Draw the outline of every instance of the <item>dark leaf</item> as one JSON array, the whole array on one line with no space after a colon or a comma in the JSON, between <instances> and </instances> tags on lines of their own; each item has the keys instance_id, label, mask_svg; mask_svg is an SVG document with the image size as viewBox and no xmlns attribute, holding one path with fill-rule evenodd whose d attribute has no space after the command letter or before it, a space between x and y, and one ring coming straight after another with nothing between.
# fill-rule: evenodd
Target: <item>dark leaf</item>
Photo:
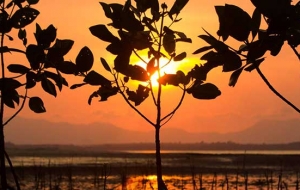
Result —
<instances>
[{"instance_id":1,"label":"dark leaf","mask_svg":"<svg viewBox=\"0 0 300 190\"><path fill-rule=\"evenodd\" d=\"M159 6L159 1L157 0L152 0L151 3L152 3L151 6L151 12L153 19L153 20L158 21L160 19Z\"/></svg>"},{"instance_id":2,"label":"dark leaf","mask_svg":"<svg viewBox=\"0 0 300 190\"><path fill-rule=\"evenodd\" d=\"M251 1L256 8L264 15L269 18L276 18L284 16L286 16L290 10L291 2L290 0L275 0L277 1L271 0L262 0L264 1L258 0L251 0Z\"/></svg>"},{"instance_id":3,"label":"dark leaf","mask_svg":"<svg viewBox=\"0 0 300 190\"><path fill-rule=\"evenodd\" d=\"M58 64L57 65L57 69L61 72L65 74L77 74L77 71L76 66L73 62L69 61L64 61Z\"/></svg>"},{"instance_id":4,"label":"dark leaf","mask_svg":"<svg viewBox=\"0 0 300 190\"><path fill-rule=\"evenodd\" d=\"M210 51L206 53L199 59L204 60L211 62L221 62L223 61L221 55L223 54L212 51Z\"/></svg>"},{"instance_id":5,"label":"dark leaf","mask_svg":"<svg viewBox=\"0 0 300 190\"><path fill-rule=\"evenodd\" d=\"M130 10L129 7L125 7L122 5L115 3L109 5L112 10L112 16L111 18L113 22L111 25L112 26L117 29L124 29L129 32L143 31L144 30L144 26L142 24L135 16L134 11Z\"/></svg>"},{"instance_id":6,"label":"dark leaf","mask_svg":"<svg viewBox=\"0 0 300 190\"><path fill-rule=\"evenodd\" d=\"M27 44L27 38L24 38L23 41L23 45L26 46Z\"/></svg>"},{"instance_id":7,"label":"dark leaf","mask_svg":"<svg viewBox=\"0 0 300 190\"><path fill-rule=\"evenodd\" d=\"M181 61L185 58L186 58L187 55L186 52L184 52L180 54L175 56L174 59L174 61Z\"/></svg>"},{"instance_id":8,"label":"dark leaf","mask_svg":"<svg viewBox=\"0 0 300 190\"><path fill-rule=\"evenodd\" d=\"M153 1L143 0L135 0L136 4L136 6L139 12L145 12L146 10L151 8L152 2Z\"/></svg>"},{"instance_id":9,"label":"dark leaf","mask_svg":"<svg viewBox=\"0 0 300 190\"><path fill-rule=\"evenodd\" d=\"M94 59L93 55L91 51L87 46L83 47L76 58L76 66L78 71L81 72L85 72L89 71L92 67L93 65Z\"/></svg>"},{"instance_id":10,"label":"dark leaf","mask_svg":"<svg viewBox=\"0 0 300 190\"><path fill-rule=\"evenodd\" d=\"M9 94L9 95L16 104L19 105L19 97L20 99L18 92L14 89L10 91Z\"/></svg>"},{"instance_id":11,"label":"dark leaf","mask_svg":"<svg viewBox=\"0 0 300 190\"><path fill-rule=\"evenodd\" d=\"M91 85L96 85L109 86L111 85L111 81L110 81L98 73L93 70L91 71L90 71L84 79L84 83L85 82Z\"/></svg>"},{"instance_id":12,"label":"dark leaf","mask_svg":"<svg viewBox=\"0 0 300 190\"><path fill-rule=\"evenodd\" d=\"M170 33L168 33L164 35L163 40L163 46L167 53L168 51L169 55L173 54L175 52L176 44L175 39L175 35Z\"/></svg>"},{"instance_id":13,"label":"dark leaf","mask_svg":"<svg viewBox=\"0 0 300 190\"><path fill-rule=\"evenodd\" d=\"M49 79L45 78L44 77L41 81L41 83L43 90L51 95L53 95L55 97L57 96L57 92L56 91L55 86Z\"/></svg>"},{"instance_id":14,"label":"dark leaf","mask_svg":"<svg viewBox=\"0 0 300 190\"><path fill-rule=\"evenodd\" d=\"M18 34L18 38L22 40L22 39L26 38L26 30L24 29L19 29Z\"/></svg>"},{"instance_id":15,"label":"dark leaf","mask_svg":"<svg viewBox=\"0 0 300 190\"><path fill-rule=\"evenodd\" d=\"M35 70L39 69L41 62L42 64L45 60L45 54L43 48L42 48L39 46L34 45L30 44L26 49L26 56L29 62L32 69Z\"/></svg>"},{"instance_id":16,"label":"dark leaf","mask_svg":"<svg viewBox=\"0 0 300 190\"><path fill-rule=\"evenodd\" d=\"M262 41L264 40L259 40L254 42L253 42L248 46L249 50L248 49L247 59L248 61L252 61L257 59L263 56L266 52L268 48L266 44Z\"/></svg>"},{"instance_id":17,"label":"dark leaf","mask_svg":"<svg viewBox=\"0 0 300 190\"><path fill-rule=\"evenodd\" d=\"M182 39L187 39L187 36L182 32L175 31L174 33L180 37Z\"/></svg>"},{"instance_id":18,"label":"dark leaf","mask_svg":"<svg viewBox=\"0 0 300 190\"><path fill-rule=\"evenodd\" d=\"M108 18L112 18L112 13L111 9L109 5L103 2L100 2L100 4L102 7L104 11L106 17Z\"/></svg>"},{"instance_id":19,"label":"dark leaf","mask_svg":"<svg viewBox=\"0 0 300 190\"><path fill-rule=\"evenodd\" d=\"M18 81L14 79L10 78L0 78L0 89L3 89L5 91L13 90L18 88L23 85Z\"/></svg>"},{"instance_id":20,"label":"dark leaf","mask_svg":"<svg viewBox=\"0 0 300 190\"><path fill-rule=\"evenodd\" d=\"M256 36L259 30L259 29L261 22L261 14L257 8L256 8L253 13L251 22L251 26L252 38L254 39Z\"/></svg>"},{"instance_id":21,"label":"dark leaf","mask_svg":"<svg viewBox=\"0 0 300 190\"><path fill-rule=\"evenodd\" d=\"M210 35L199 35L198 37L202 39L212 46L216 51L221 52L228 50L228 46L222 42L218 40L209 34Z\"/></svg>"},{"instance_id":22,"label":"dark leaf","mask_svg":"<svg viewBox=\"0 0 300 190\"><path fill-rule=\"evenodd\" d=\"M54 82L55 80L55 82L61 92L62 89L62 85L68 86L68 84L66 80L59 74L53 73L48 71L44 71L44 73L47 78L51 78Z\"/></svg>"},{"instance_id":23,"label":"dark leaf","mask_svg":"<svg viewBox=\"0 0 300 190\"><path fill-rule=\"evenodd\" d=\"M13 0L6 5L6 9L7 9L11 8L14 4L14 1Z\"/></svg>"},{"instance_id":24,"label":"dark leaf","mask_svg":"<svg viewBox=\"0 0 300 190\"><path fill-rule=\"evenodd\" d=\"M158 82L163 85L169 85L178 86L180 84L186 84L190 81L187 81L187 79L185 75L182 71L177 71L177 73L175 74L166 74L162 76L162 77L158 79Z\"/></svg>"},{"instance_id":25,"label":"dark leaf","mask_svg":"<svg viewBox=\"0 0 300 190\"><path fill-rule=\"evenodd\" d=\"M112 34L107 28L105 25L103 25L99 24L101 25L96 25L89 28L90 32L95 36L100 39L104 41L114 43L112 42L119 41L119 39Z\"/></svg>"},{"instance_id":26,"label":"dark leaf","mask_svg":"<svg viewBox=\"0 0 300 190\"><path fill-rule=\"evenodd\" d=\"M216 6L216 11L218 15L220 24L218 35L223 37L223 39L226 39L228 35L229 35L239 41L243 41L247 40L251 30L251 17L245 11L238 7L234 5L231 5L227 4L224 6Z\"/></svg>"},{"instance_id":27,"label":"dark leaf","mask_svg":"<svg viewBox=\"0 0 300 190\"><path fill-rule=\"evenodd\" d=\"M128 38L128 39L130 42L131 47L138 50L142 50L148 48L152 45L152 40L150 36L150 31L139 31L129 35Z\"/></svg>"},{"instance_id":28,"label":"dark leaf","mask_svg":"<svg viewBox=\"0 0 300 190\"><path fill-rule=\"evenodd\" d=\"M224 54L221 54L223 61L223 72L226 72L233 71L240 68L242 66L242 62L241 58L234 52L229 50L228 51L223 53Z\"/></svg>"},{"instance_id":29,"label":"dark leaf","mask_svg":"<svg viewBox=\"0 0 300 190\"><path fill-rule=\"evenodd\" d=\"M123 50L121 41L118 41L114 42L108 45L106 49L106 50L115 55L117 55L121 53L124 49Z\"/></svg>"},{"instance_id":30,"label":"dark leaf","mask_svg":"<svg viewBox=\"0 0 300 190\"><path fill-rule=\"evenodd\" d=\"M190 0L176 0L169 12L169 15L172 20L173 20L173 16L174 14L178 15L180 12L188 2Z\"/></svg>"},{"instance_id":31,"label":"dark leaf","mask_svg":"<svg viewBox=\"0 0 300 190\"><path fill-rule=\"evenodd\" d=\"M12 26L17 29L23 28L24 27L32 23L36 18L39 14L39 11L33 8L29 7L25 7L25 8L18 9L13 15L11 19L12 23Z\"/></svg>"},{"instance_id":32,"label":"dark leaf","mask_svg":"<svg viewBox=\"0 0 300 190\"><path fill-rule=\"evenodd\" d=\"M38 37L42 31L42 29L38 23L36 23L36 30L34 34L34 35L36 39L36 41L38 41Z\"/></svg>"},{"instance_id":33,"label":"dark leaf","mask_svg":"<svg viewBox=\"0 0 300 190\"><path fill-rule=\"evenodd\" d=\"M187 74L191 77L200 81L202 81L206 80L208 72L214 68L220 66L222 66L222 63L211 61L209 61L203 65L197 66L199 65L195 65L195 67Z\"/></svg>"},{"instance_id":34,"label":"dark leaf","mask_svg":"<svg viewBox=\"0 0 300 190\"><path fill-rule=\"evenodd\" d=\"M12 99L7 97L8 98L3 98L3 101L5 105L9 107L14 109L15 107L14 103Z\"/></svg>"},{"instance_id":35,"label":"dark leaf","mask_svg":"<svg viewBox=\"0 0 300 190\"><path fill-rule=\"evenodd\" d=\"M17 91L15 89L7 87L7 88L4 89L1 94L1 97L5 105L11 108L15 108L15 106L14 102L18 104L19 104L19 95Z\"/></svg>"},{"instance_id":36,"label":"dark leaf","mask_svg":"<svg viewBox=\"0 0 300 190\"><path fill-rule=\"evenodd\" d=\"M132 53L131 50L125 49L123 50L125 51L123 51L119 54L118 55L115 59L114 62L114 68L117 72L121 72L121 73L128 68L130 60L130 57Z\"/></svg>"},{"instance_id":37,"label":"dark leaf","mask_svg":"<svg viewBox=\"0 0 300 190\"><path fill-rule=\"evenodd\" d=\"M110 72L111 72L111 70L107 62L104 58L100 58L100 60L102 64L105 69L106 70Z\"/></svg>"},{"instance_id":38,"label":"dark leaf","mask_svg":"<svg viewBox=\"0 0 300 190\"><path fill-rule=\"evenodd\" d=\"M136 104L134 105L137 106L141 104L149 95L150 88L149 90L149 88L142 85L139 85L137 90L136 92L132 91L131 92L128 88L126 92L128 96L128 100L132 101Z\"/></svg>"},{"instance_id":39,"label":"dark leaf","mask_svg":"<svg viewBox=\"0 0 300 190\"><path fill-rule=\"evenodd\" d=\"M191 88L187 89L187 92L193 95L194 98L201 99L214 99L220 95L221 95L221 92L214 84L208 83L203 84L195 83Z\"/></svg>"},{"instance_id":40,"label":"dark leaf","mask_svg":"<svg viewBox=\"0 0 300 190\"><path fill-rule=\"evenodd\" d=\"M285 40L283 37L279 36L271 36L266 40L263 42L267 43L268 49L269 51L270 49L270 54L273 56L277 56L279 53L280 52Z\"/></svg>"},{"instance_id":41,"label":"dark leaf","mask_svg":"<svg viewBox=\"0 0 300 190\"><path fill-rule=\"evenodd\" d=\"M118 89L117 87L107 86L101 86L97 92L97 94L101 97L100 101L106 101L109 97L117 94L118 93Z\"/></svg>"},{"instance_id":42,"label":"dark leaf","mask_svg":"<svg viewBox=\"0 0 300 190\"><path fill-rule=\"evenodd\" d=\"M3 8L0 14L0 32L3 33L9 33L11 31L12 27L12 23L10 19L9 20L9 15L5 10L4 12Z\"/></svg>"},{"instance_id":43,"label":"dark leaf","mask_svg":"<svg viewBox=\"0 0 300 190\"><path fill-rule=\"evenodd\" d=\"M14 40L13 37L9 36L8 34L7 36L10 41L13 41Z\"/></svg>"},{"instance_id":44,"label":"dark leaf","mask_svg":"<svg viewBox=\"0 0 300 190\"><path fill-rule=\"evenodd\" d=\"M51 67L55 67L60 63L64 61L63 55L61 49L54 47L52 47L48 49L47 58L47 62L46 60L47 66L45 66L46 68Z\"/></svg>"},{"instance_id":45,"label":"dark leaf","mask_svg":"<svg viewBox=\"0 0 300 190\"><path fill-rule=\"evenodd\" d=\"M209 50L213 49L213 47L211 46L207 46L200 48L193 53L194 54L198 54L206 51Z\"/></svg>"},{"instance_id":46,"label":"dark leaf","mask_svg":"<svg viewBox=\"0 0 300 190\"><path fill-rule=\"evenodd\" d=\"M56 39L56 41L53 47L59 49L61 55L63 56L67 54L71 49L74 43L74 42L75 41L66 39L64 40Z\"/></svg>"},{"instance_id":47,"label":"dark leaf","mask_svg":"<svg viewBox=\"0 0 300 190\"><path fill-rule=\"evenodd\" d=\"M128 65L127 69L122 72L121 73L127 76L128 76L133 80L144 81L148 81L149 79L149 78L148 74L146 70L140 66L136 65L132 66L133 65Z\"/></svg>"},{"instance_id":48,"label":"dark leaf","mask_svg":"<svg viewBox=\"0 0 300 190\"><path fill-rule=\"evenodd\" d=\"M178 38L180 39L175 39L175 42L183 42L192 43L192 40L189 38Z\"/></svg>"},{"instance_id":49,"label":"dark leaf","mask_svg":"<svg viewBox=\"0 0 300 190\"><path fill-rule=\"evenodd\" d=\"M27 0L28 4L31 5L37 4L39 1L40 0Z\"/></svg>"},{"instance_id":50,"label":"dark leaf","mask_svg":"<svg viewBox=\"0 0 300 190\"><path fill-rule=\"evenodd\" d=\"M7 67L10 72L15 73L25 74L25 73L29 72L30 69L23 65L17 64L11 64Z\"/></svg>"},{"instance_id":51,"label":"dark leaf","mask_svg":"<svg viewBox=\"0 0 300 190\"><path fill-rule=\"evenodd\" d=\"M245 67L242 67L232 73L230 78L229 85L230 86L234 87L236 84L240 75L242 72L244 68Z\"/></svg>"},{"instance_id":52,"label":"dark leaf","mask_svg":"<svg viewBox=\"0 0 300 190\"><path fill-rule=\"evenodd\" d=\"M38 24L36 26L36 30L35 37L39 46L43 47L44 49L49 48L52 42L56 39L57 31L55 27L52 24L47 27L46 29L42 30Z\"/></svg>"},{"instance_id":53,"label":"dark leaf","mask_svg":"<svg viewBox=\"0 0 300 190\"><path fill-rule=\"evenodd\" d=\"M37 75L33 72L28 72L26 75L26 89L28 89L32 88L36 85L36 81Z\"/></svg>"},{"instance_id":54,"label":"dark leaf","mask_svg":"<svg viewBox=\"0 0 300 190\"><path fill-rule=\"evenodd\" d=\"M83 86L89 83L82 83L80 84L75 84L70 87L70 89L75 89Z\"/></svg>"},{"instance_id":55,"label":"dark leaf","mask_svg":"<svg viewBox=\"0 0 300 190\"><path fill-rule=\"evenodd\" d=\"M46 112L46 109L45 109L43 101L38 97L31 97L29 100L29 108L36 113L42 113Z\"/></svg>"}]
</instances>

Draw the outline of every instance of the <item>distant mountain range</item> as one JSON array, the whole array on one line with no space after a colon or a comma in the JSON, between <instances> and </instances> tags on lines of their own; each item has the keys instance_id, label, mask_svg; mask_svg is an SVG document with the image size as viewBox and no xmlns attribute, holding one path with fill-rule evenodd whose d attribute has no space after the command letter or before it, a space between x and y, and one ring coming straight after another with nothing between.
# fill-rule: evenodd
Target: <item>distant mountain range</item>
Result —
<instances>
[{"instance_id":1,"label":"distant mountain range","mask_svg":"<svg viewBox=\"0 0 300 190\"><path fill-rule=\"evenodd\" d=\"M5 138L6 142L11 142L17 144L63 144L86 145L102 144L113 143L111 144L128 143L154 142L154 131L144 132L136 131L132 131L117 127L108 123L100 123L84 124L80 125L61 122L56 123L43 120L19 118L21 117L15 119L5 127ZM223 134L217 133L192 133L176 128L162 128L161 135L161 141L164 142L188 143L201 142L225 142L230 141L238 143L265 143L269 144L276 143L281 143L300 142L300 119L291 119L289 120L280 121L270 120L264 120L259 122L245 130L237 132Z\"/></svg>"}]
</instances>

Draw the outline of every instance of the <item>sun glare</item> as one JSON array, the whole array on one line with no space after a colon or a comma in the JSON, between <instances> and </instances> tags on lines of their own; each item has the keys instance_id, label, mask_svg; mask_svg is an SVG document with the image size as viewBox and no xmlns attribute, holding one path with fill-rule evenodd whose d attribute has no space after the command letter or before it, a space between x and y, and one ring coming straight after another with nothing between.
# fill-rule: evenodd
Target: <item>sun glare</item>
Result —
<instances>
[{"instance_id":1,"label":"sun glare","mask_svg":"<svg viewBox=\"0 0 300 190\"><path fill-rule=\"evenodd\" d=\"M179 69L180 63L181 62L174 62L172 61L169 63L168 64L169 60L165 58L161 58L160 63L161 68L160 71L162 77L165 74L176 74L177 70ZM153 87L157 87L158 85L158 80L159 76L157 70L151 77L150 79ZM144 62L140 61L141 62L137 62L137 65L142 66L140 67L146 68L147 66Z\"/></svg>"}]
</instances>

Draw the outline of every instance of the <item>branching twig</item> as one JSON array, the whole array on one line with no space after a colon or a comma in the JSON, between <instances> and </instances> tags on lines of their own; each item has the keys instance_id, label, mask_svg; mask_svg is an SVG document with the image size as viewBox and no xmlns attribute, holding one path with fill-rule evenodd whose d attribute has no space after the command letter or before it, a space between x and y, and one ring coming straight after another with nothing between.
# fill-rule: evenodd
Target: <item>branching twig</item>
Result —
<instances>
[{"instance_id":1,"label":"branching twig","mask_svg":"<svg viewBox=\"0 0 300 190\"><path fill-rule=\"evenodd\" d=\"M167 119L167 121L162 124L162 126L166 124L173 116L177 110L178 110L182 103L184 99L186 92L186 88L184 84L183 92L182 96L178 104L172 112L171 112L161 119L161 122Z\"/></svg>"},{"instance_id":2,"label":"branching twig","mask_svg":"<svg viewBox=\"0 0 300 190\"><path fill-rule=\"evenodd\" d=\"M155 124L150 120L142 113L134 106L132 105L126 97L123 91L120 91L120 93L128 105L135 111L144 119L153 126L155 127ZM117 87L120 89L120 85L119 84L116 76L114 75L112 76L114 76Z\"/></svg>"},{"instance_id":3,"label":"branching twig","mask_svg":"<svg viewBox=\"0 0 300 190\"><path fill-rule=\"evenodd\" d=\"M25 51L14 48L8 48L9 52L15 52L25 54L27 53Z\"/></svg>"},{"instance_id":4,"label":"branching twig","mask_svg":"<svg viewBox=\"0 0 300 190\"><path fill-rule=\"evenodd\" d=\"M283 101L299 113L300 113L300 109L298 108L284 97L273 87L267 79L259 68L260 67L256 66L256 69L258 73L262 79L274 94L276 95Z\"/></svg>"},{"instance_id":5,"label":"branching twig","mask_svg":"<svg viewBox=\"0 0 300 190\"><path fill-rule=\"evenodd\" d=\"M283 101L291 107L296 111L299 113L300 113L300 109L298 108L292 103L288 100L275 89L267 79L258 66L256 64L256 67L255 67L259 75L265 83L273 93L277 96ZM246 58L248 57L240 53L231 47L227 45L227 46L238 54ZM298 53L296 49L291 46L295 53L298 57L300 60L300 55Z\"/></svg>"},{"instance_id":6,"label":"branching twig","mask_svg":"<svg viewBox=\"0 0 300 190\"><path fill-rule=\"evenodd\" d=\"M146 64L148 63L138 54L134 48L133 47L133 51L138 58L143 62Z\"/></svg>"}]
</instances>

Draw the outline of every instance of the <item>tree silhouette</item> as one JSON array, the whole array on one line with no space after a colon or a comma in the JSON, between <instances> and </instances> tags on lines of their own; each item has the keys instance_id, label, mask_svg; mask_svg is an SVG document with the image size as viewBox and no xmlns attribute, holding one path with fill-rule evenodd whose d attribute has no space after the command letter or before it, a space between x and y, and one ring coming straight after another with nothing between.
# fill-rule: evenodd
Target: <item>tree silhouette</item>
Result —
<instances>
[{"instance_id":1,"label":"tree silhouette","mask_svg":"<svg viewBox=\"0 0 300 190\"><path fill-rule=\"evenodd\" d=\"M99 72L92 70L94 59L93 55L89 48L85 47L81 50L74 63L65 67L67 73L72 73L83 78L83 83L72 85L70 89L73 89L87 85L95 86L96 91L92 92L87 102L91 104L93 98L98 98L102 101L106 101L110 97L119 94L123 97L126 103L152 126L155 128L156 160L158 190L167 189L162 178L162 170L160 148L160 130L162 126L168 122L179 108L186 94L191 94L194 98L201 99L213 99L221 94L219 90L214 84L204 82L209 69L196 64L192 70L186 74L179 70L175 73L162 73L161 69L172 62L180 61L186 58L186 52L177 53L176 48L179 42L191 43L193 41L180 31L175 31L170 28L182 19L178 18L181 11L188 2L188 0L176 0L170 9L165 3L159 4L158 0L149 1L141 0L136 0L132 5L130 0L127 0L125 4L99 2L102 8L106 17L112 21L107 25L101 24L89 27L90 31L93 35L101 40L109 43L106 50L115 56L113 68L111 68L105 58L99 58L105 70L111 73L113 77L111 80L106 78ZM162 92L167 84L181 89L182 93L181 97L174 109L169 113L165 115L162 114ZM156 109L156 119L152 121L138 109L138 106L144 102L148 97L151 97L149 101L152 101ZM157 90L154 89L151 75L158 74L158 85ZM143 66L138 65L131 62L131 57L137 57L143 62ZM133 87L132 82L138 83L136 90L132 90ZM169 61L165 64L161 63L162 57ZM227 66L229 70L234 69L229 62ZM143 52L147 52L147 58L142 57Z\"/></svg>"},{"instance_id":2,"label":"tree silhouette","mask_svg":"<svg viewBox=\"0 0 300 190\"><path fill-rule=\"evenodd\" d=\"M285 42L291 47L296 56L300 59L300 56L296 48L300 43L300 2L292 4L291 0L278 0L274 1L270 0L250 0L255 7L255 10L251 16L238 6L227 4L224 6L214 6L219 19L219 30L216 32L220 39L217 39L206 31L205 35L198 36L203 40L207 42L209 46L202 47L195 51L194 54L206 52L205 54L200 57L207 62L203 66L212 69L223 65L223 72L233 71L229 81L229 86L235 86L241 73L244 71L250 72L256 70L262 79L273 93L300 114L300 109L298 108L279 93L269 82L259 67L265 59L264 55L268 52L273 56L277 56ZM235 49L225 43L229 37L230 37L242 43L239 49ZM266 22L268 28L264 29L260 29L262 20ZM224 67L229 61L232 68L228 70L228 66Z\"/></svg>"},{"instance_id":3,"label":"tree silhouette","mask_svg":"<svg viewBox=\"0 0 300 190\"><path fill-rule=\"evenodd\" d=\"M42 29L39 24L36 24L36 29L34 36L36 40L36 44L28 44L26 26L34 22L40 12L32 7L39 2L36 0L13 0L8 3L4 0L0 0L0 24L1 42L0 49L1 69L0 88L1 92L0 107L0 121L1 125L0 134L0 161L1 189L8 189L6 174L5 159L9 163L14 176L17 189L20 189L20 187L11 162L8 155L5 150L4 127L21 112L27 100L30 109L36 113L42 113L46 111L44 104L41 98L37 96L28 96L29 89L35 88L39 82L43 90L55 97L57 96L57 87L60 92L64 86L68 86L67 82L60 72L64 67L64 57L72 47L74 42L71 40L64 40L56 39L56 29L52 24L45 29ZM5 65L5 54L14 54L19 53L27 57L29 64L15 64ZM9 35L12 30L18 30L18 37L24 45L25 51L14 47L10 47L6 46L5 40L15 41L15 39ZM15 113L5 121L4 118L4 113L7 108L16 109Z\"/></svg>"}]
</instances>

